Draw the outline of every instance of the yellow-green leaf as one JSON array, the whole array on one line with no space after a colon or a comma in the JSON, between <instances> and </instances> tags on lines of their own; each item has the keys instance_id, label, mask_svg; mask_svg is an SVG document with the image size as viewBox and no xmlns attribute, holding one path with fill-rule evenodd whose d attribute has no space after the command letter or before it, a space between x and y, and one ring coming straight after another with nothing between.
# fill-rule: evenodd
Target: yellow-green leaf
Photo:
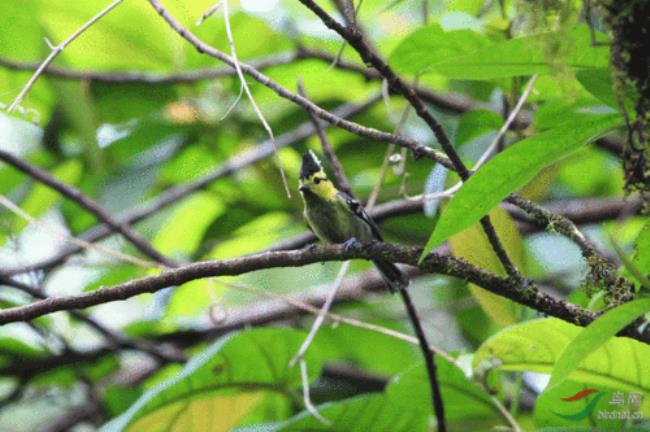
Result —
<instances>
[{"instance_id":1,"label":"yellow-green leaf","mask_svg":"<svg viewBox=\"0 0 650 432\"><path fill-rule=\"evenodd\" d=\"M449 243L454 255L460 257L477 266L495 273L505 274L503 268L480 225L476 224L462 232L451 237ZM469 284L469 289L472 295L491 319L499 325L507 326L517 322L517 313L519 306L510 300L492 293L474 284ZM496 208L488 213L506 251L519 270L523 267L523 258L524 254L522 239L514 222L508 214L502 208Z\"/></svg>"},{"instance_id":2,"label":"yellow-green leaf","mask_svg":"<svg viewBox=\"0 0 650 432\"><path fill-rule=\"evenodd\" d=\"M205 231L216 217L223 212L224 208L223 204L217 200L215 195L203 192L204 193L196 193L190 198L184 201L173 213L154 237L153 244L158 250L164 254L187 256L191 255L199 245Z\"/></svg>"},{"instance_id":3,"label":"yellow-green leaf","mask_svg":"<svg viewBox=\"0 0 650 432\"><path fill-rule=\"evenodd\" d=\"M547 318L518 324L505 329L487 340L474 355L473 364L475 369L482 364L496 364L501 371L531 371L550 374L565 347L581 332L582 328L554 318ZM614 337L579 361L577 366L569 376L570 380L594 386L603 386L623 391L641 392L647 395L650 391L650 370L647 366L647 360L650 356L650 346L629 338Z\"/></svg>"}]
</instances>

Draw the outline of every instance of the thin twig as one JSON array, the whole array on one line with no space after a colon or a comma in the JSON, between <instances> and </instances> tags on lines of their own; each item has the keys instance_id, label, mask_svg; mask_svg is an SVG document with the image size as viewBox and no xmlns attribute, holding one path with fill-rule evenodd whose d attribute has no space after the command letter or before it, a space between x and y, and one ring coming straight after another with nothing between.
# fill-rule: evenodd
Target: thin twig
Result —
<instances>
[{"instance_id":1,"label":"thin twig","mask_svg":"<svg viewBox=\"0 0 650 432\"><path fill-rule=\"evenodd\" d=\"M288 198L291 198L291 194L284 170L275 141L274 135L272 130L254 99L246 81L236 53L235 45L231 29L228 5L228 0L224 0L222 3L223 7L225 27L227 37L230 49L231 57L232 61L245 93L250 102L252 107L263 126L267 132L271 141L275 147L275 154L276 162L280 171L282 182Z\"/></svg>"},{"instance_id":2,"label":"thin twig","mask_svg":"<svg viewBox=\"0 0 650 432\"><path fill-rule=\"evenodd\" d=\"M122 223L112 216L105 208L76 188L57 179L45 171L5 151L0 149L0 159L52 189L74 202L91 213L100 221L104 223L114 231L121 234L125 238L144 254L153 260L168 267L175 267L177 263L161 254L144 238L137 233L126 223Z\"/></svg>"},{"instance_id":3,"label":"thin twig","mask_svg":"<svg viewBox=\"0 0 650 432\"><path fill-rule=\"evenodd\" d=\"M166 268L160 264L148 261L117 251L76 238L70 236L65 232L59 228L53 226L47 225L31 216L4 196L0 194L0 204L29 223L58 238L76 245L84 250L92 250L109 257L135 265L142 268Z\"/></svg>"},{"instance_id":4,"label":"thin twig","mask_svg":"<svg viewBox=\"0 0 650 432\"><path fill-rule=\"evenodd\" d=\"M415 307L407 288L399 291L407 311L407 314L415 331L424 359L432 395L433 410L437 421L436 425L439 432L446 432L446 423L442 398L436 367L434 355L430 348Z\"/></svg>"},{"instance_id":5,"label":"thin twig","mask_svg":"<svg viewBox=\"0 0 650 432\"><path fill-rule=\"evenodd\" d=\"M342 14L348 23L348 25L356 25L356 18L363 3L363 0L359 0L358 6L354 7L353 0L348 0ZM343 41L336 55L330 65L329 69L336 67L339 63L343 54L347 42Z\"/></svg>"},{"instance_id":6,"label":"thin twig","mask_svg":"<svg viewBox=\"0 0 650 432\"><path fill-rule=\"evenodd\" d=\"M80 311L72 310L69 314L74 318L85 323L96 331L106 339L110 345L118 348L122 348L138 350L146 353L150 355L154 358L166 362L177 362L185 360L181 352L173 352L161 349L160 344L154 344L141 340L133 340L122 334L105 326L96 319ZM40 300L45 300L49 297L42 290L11 278L0 275L0 284L10 286Z\"/></svg>"},{"instance_id":7,"label":"thin twig","mask_svg":"<svg viewBox=\"0 0 650 432\"><path fill-rule=\"evenodd\" d=\"M426 156L448 167L454 168L448 157L439 151L421 144L414 140L363 126L336 116L318 106L309 100L287 89L249 65L242 62L238 62L241 71L282 97L299 105L322 119L343 129L363 137L383 142L391 142L409 148L416 157ZM235 68L235 63L231 57L202 41L173 17L167 9L157 0L148 0L151 5L168 24L173 29L182 37L190 43L200 52L213 57Z\"/></svg>"},{"instance_id":8,"label":"thin twig","mask_svg":"<svg viewBox=\"0 0 650 432\"><path fill-rule=\"evenodd\" d=\"M78 29L71 35L57 46L51 48L51 52L36 70L30 79L20 92L7 108L7 112L11 112L18 106L46 68L66 47L86 30L121 3L124 0L115 0Z\"/></svg>"},{"instance_id":9,"label":"thin twig","mask_svg":"<svg viewBox=\"0 0 650 432\"><path fill-rule=\"evenodd\" d=\"M395 145L391 143L387 148L383 159L378 178L368 198L366 206L372 208L375 204L378 197L389 166L390 158L394 151ZM399 119L395 124L393 131L394 134L399 134L407 120L411 109L410 105L407 105L404 109ZM386 107L390 114L390 106L387 99L385 98ZM404 178L406 178L406 173L404 173ZM385 79L382 83L386 83Z\"/></svg>"},{"instance_id":10,"label":"thin twig","mask_svg":"<svg viewBox=\"0 0 650 432\"><path fill-rule=\"evenodd\" d=\"M217 11L221 7L224 0L220 0L206 10L206 12L197 20L196 25L196 26L200 26L203 22Z\"/></svg>"},{"instance_id":11,"label":"thin twig","mask_svg":"<svg viewBox=\"0 0 650 432\"><path fill-rule=\"evenodd\" d=\"M240 90L236 98L226 110L224 114L219 118L219 121L222 121L227 118L230 114L235 108L241 100L244 92L244 88L243 84L241 85L240 86Z\"/></svg>"},{"instance_id":12,"label":"thin twig","mask_svg":"<svg viewBox=\"0 0 650 432\"><path fill-rule=\"evenodd\" d=\"M307 365L306 361L302 358L300 358L300 365L301 377L303 392L303 399L306 409L317 419L322 423L327 426L332 425L331 421L322 416L314 406L311 401L310 397L309 388L309 379L307 369Z\"/></svg>"},{"instance_id":13,"label":"thin twig","mask_svg":"<svg viewBox=\"0 0 650 432\"><path fill-rule=\"evenodd\" d=\"M349 326L366 330L380 334L416 345L419 343L417 338L389 328L369 323L331 312L327 312L325 316L334 323L341 323ZM304 302L297 299L270 291L255 288L236 282L218 279L219 284L242 291L248 292L255 295L281 301L302 310L315 315L319 314L321 309ZM431 350L436 354L453 364L457 365L457 360L445 351L435 346L430 345Z\"/></svg>"},{"instance_id":14,"label":"thin twig","mask_svg":"<svg viewBox=\"0 0 650 432\"><path fill-rule=\"evenodd\" d=\"M501 139L510 128L513 122L514 122L530 94L537 79L537 74L534 74L529 80L524 91L515 106L510 113L506 121L493 139L490 144L474 166L473 171L478 170L492 155L497 148Z\"/></svg>"},{"instance_id":15,"label":"thin twig","mask_svg":"<svg viewBox=\"0 0 650 432\"><path fill-rule=\"evenodd\" d=\"M186 198L195 192L204 189L217 180L237 172L250 165L261 161L273 155L276 148L269 139L255 146L231 157L218 166L210 173L193 182L176 186L167 190L148 203L125 214L118 219L119 223L133 224L150 216L161 210ZM17 268L3 269L3 273L11 275L39 270L48 269L60 264L72 255L85 249L74 245L63 250L52 257L33 264ZM315 133L313 125L310 121L306 121L293 130L278 136L275 145L280 148L298 143L306 139ZM343 104L331 112L336 116L342 118L348 118L356 115L368 109L380 100L380 96L376 95L359 104ZM114 232L106 225L100 225L87 231L81 235L80 239L90 243L100 240ZM323 126L329 127L331 125L327 124Z\"/></svg>"},{"instance_id":16,"label":"thin twig","mask_svg":"<svg viewBox=\"0 0 650 432\"><path fill-rule=\"evenodd\" d=\"M333 301L338 290L342 283L351 261L344 261L341 266L338 274L334 282L331 287L327 297L307 336L303 342L299 350L289 362L289 367L294 367L299 360L303 359L304 355L311 344L331 307Z\"/></svg>"},{"instance_id":17,"label":"thin twig","mask_svg":"<svg viewBox=\"0 0 650 432\"><path fill-rule=\"evenodd\" d=\"M514 417L508 410L499 400L496 396L490 395L490 399L492 403L497 409L504 419L510 424L512 432L522 432L523 430ZM489 394L488 389L484 388L484 391Z\"/></svg>"},{"instance_id":18,"label":"thin twig","mask_svg":"<svg viewBox=\"0 0 650 432\"><path fill-rule=\"evenodd\" d=\"M530 79L521 97L503 125L479 159L470 171L475 172L483 165L487 162L499 145L502 138L510 128L517 117L526 100L532 91L537 75L535 74ZM460 181L444 191L425 194L421 194L414 196L407 196L405 190L405 185L406 177L404 177L402 188L404 197L409 200L414 201L425 201L431 199L437 199L451 197L462 187L464 181Z\"/></svg>"}]
</instances>

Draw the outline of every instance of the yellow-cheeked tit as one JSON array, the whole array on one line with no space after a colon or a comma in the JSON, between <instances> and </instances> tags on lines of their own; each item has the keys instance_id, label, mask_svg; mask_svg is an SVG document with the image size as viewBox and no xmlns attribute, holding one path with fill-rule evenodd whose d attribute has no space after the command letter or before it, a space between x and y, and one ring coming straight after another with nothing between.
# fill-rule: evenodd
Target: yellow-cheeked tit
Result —
<instances>
[{"instance_id":1,"label":"yellow-cheeked tit","mask_svg":"<svg viewBox=\"0 0 650 432\"><path fill-rule=\"evenodd\" d=\"M307 151L303 156L302 164L299 176L299 190L304 202L304 217L315 234L320 240L326 243L345 243L351 241L369 241L373 240L384 241L376 224L368 215L359 201L338 190L328 178L319 160L312 151ZM382 276L388 288L393 293L406 288L410 282L408 276L392 263L387 261L376 260L372 261Z\"/></svg>"}]
</instances>

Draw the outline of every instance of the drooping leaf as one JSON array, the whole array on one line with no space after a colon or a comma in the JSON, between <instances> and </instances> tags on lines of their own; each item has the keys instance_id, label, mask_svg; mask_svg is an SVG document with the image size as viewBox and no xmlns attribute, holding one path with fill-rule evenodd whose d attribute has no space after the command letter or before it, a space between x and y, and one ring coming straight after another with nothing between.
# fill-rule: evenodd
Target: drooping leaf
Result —
<instances>
[{"instance_id":1,"label":"drooping leaf","mask_svg":"<svg viewBox=\"0 0 650 432\"><path fill-rule=\"evenodd\" d=\"M581 125L563 126L525 139L501 152L472 175L450 201L441 216L422 254L422 258L437 246L451 236L467 228L477 222L504 198L522 187L531 180L545 167L574 151L582 145L595 139L621 123L618 115L597 116Z\"/></svg>"},{"instance_id":2,"label":"drooping leaf","mask_svg":"<svg viewBox=\"0 0 650 432\"><path fill-rule=\"evenodd\" d=\"M503 267L491 246L485 234L479 224L475 224L467 229L449 238L449 243L454 255L462 258L479 267L498 274L505 274ZM469 284L469 289L472 295L491 319L496 323L503 326L514 324L518 319L519 306L511 300L501 297L473 284ZM498 207L491 210L489 214L496 231L505 249L512 261L518 269L522 269L524 253L522 240L516 225L506 211Z\"/></svg>"},{"instance_id":3,"label":"drooping leaf","mask_svg":"<svg viewBox=\"0 0 650 432\"><path fill-rule=\"evenodd\" d=\"M220 339L192 359L181 372L148 391L122 415L104 426L102 431L187 431L190 427L194 430L227 431L238 423L269 391L287 395L301 382L299 368L288 368L289 361L297 351L305 336L304 332L278 328L260 328L231 334ZM320 362L317 358L317 347L311 346L307 354L310 375L317 376L320 372Z\"/></svg>"},{"instance_id":4,"label":"drooping leaf","mask_svg":"<svg viewBox=\"0 0 650 432\"><path fill-rule=\"evenodd\" d=\"M478 349L473 360L474 370L484 364L496 364L501 371L530 371L542 373L551 373L562 352L581 331L579 327L554 318L546 318L527 322L509 327L490 338ZM619 337L610 339L593 352L578 360L578 365L570 375L570 380L594 386L603 386L620 390L647 393L650 389L650 369L644 366L650 355L650 346L632 339Z\"/></svg>"}]
</instances>

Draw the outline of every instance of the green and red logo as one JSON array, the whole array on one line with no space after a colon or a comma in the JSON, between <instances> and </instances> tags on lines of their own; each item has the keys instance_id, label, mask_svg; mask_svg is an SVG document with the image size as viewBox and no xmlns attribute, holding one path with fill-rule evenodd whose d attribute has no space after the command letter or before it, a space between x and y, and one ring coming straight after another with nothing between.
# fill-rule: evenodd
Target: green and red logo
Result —
<instances>
[{"instance_id":1,"label":"green and red logo","mask_svg":"<svg viewBox=\"0 0 650 432\"><path fill-rule=\"evenodd\" d=\"M582 390L571 396L561 398L562 401L570 403L580 401L594 395L582 409L570 414L565 414L554 412L554 414L564 419L578 421L588 417L593 411L598 402L606 393L593 388L587 388Z\"/></svg>"}]
</instances>

